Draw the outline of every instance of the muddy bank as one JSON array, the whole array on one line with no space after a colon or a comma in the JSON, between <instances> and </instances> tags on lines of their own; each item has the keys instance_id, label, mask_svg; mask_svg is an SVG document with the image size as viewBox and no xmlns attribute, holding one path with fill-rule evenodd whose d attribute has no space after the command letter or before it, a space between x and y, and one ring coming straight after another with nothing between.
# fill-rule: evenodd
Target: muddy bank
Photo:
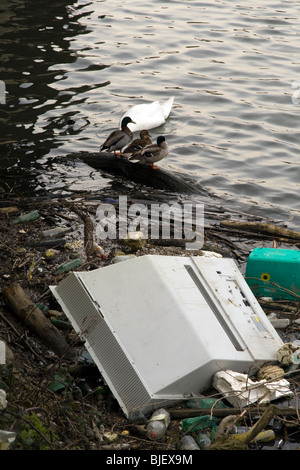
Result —
<instances>
[{"instance_id":1,"label":"muddy bank","mask_svg":"<svg viewBox=\"0 0 300 470\"><path fill-rule=\"evenodd\" d=\"M19 434L14 446L18 449L30 449L45 448L55 450L94 449L173 450L177 448L180 431L180 412L174 413L165 439L156 443L146 438L143 422L132 423L124 415L96 367L87 355L81 339L73 330L49 291L49 286L58 284L68 273L66 265L73 262L73 270L90 270L109 265L119 253L136 255L155 254L186 256L185 239L147 240L141 248L130 247L121 240L98 240L95 231L95 217L99 203L108 202L118 210L118 197L111 192L96 197L85 194L77 194L73 197L52 199L42 198L22 198L3 193L0 202L1 301L0 310L0 340L5 341L9 352L7 365L1 367L0 381L7 394L8 406L0 415L0 429L14 429ZM219 206L206 206L205 213L204 250L209 250L234 259L243 273L249 252L257 246L299 248L300 243L295 234L286 231L287 226L274 230L274 223L250 215L231 212ZM49 346L37 332L8 306L4 294L15 281L19 284L25 294L66 341L68 346L65 354L59 354ZM287 339L296 338L299 334L297 320L300 310L287 307L279 311L280 315L291 320L288 328L284 332ZM35 213L39 214L34 220L14 223L21 214ZM291 419L296 430L298 425L297 414L291 418L283 416L279 418L288 427ZM44 236L43 232L56 228L67 229L51 237ZM298 387L298 375L294 374L291 379L296 392ZM149 204L154 202L138 199L139 203ZM255 231L248 223L258 223ZM137 199L128 199L128 204L136 203ZM263 223L265 229L259 232L258 227ZM184 405L179 405L176 410L184 409ZM188 255L201 253L189 251ZM255 409L256 416L260 411Z\"/></svg>"}]
</instances>

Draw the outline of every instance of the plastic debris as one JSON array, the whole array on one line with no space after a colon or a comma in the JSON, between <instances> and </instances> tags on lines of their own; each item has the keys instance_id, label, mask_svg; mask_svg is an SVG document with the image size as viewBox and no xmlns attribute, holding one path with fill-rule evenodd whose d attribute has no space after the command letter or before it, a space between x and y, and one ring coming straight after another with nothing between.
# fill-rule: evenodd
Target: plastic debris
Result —
<instances>
[{"instance_id":1,"label":"plastic debris","mask_svg":"<svg viewBox=\"0 0 300 470\"><path fill-rule=\"evenodd\" d=\"M274 328L281 329L287 328L290 324L291 323L289 319L287 318L278 318L276 314L272 313L267 316L267 317Z\"/></svg>"},{"instance_id":2,"label":"plastic debris","mask_svg":"<svg viewBox=\"0 0 300 470\"><path fill-rule=\"evenodd\" d=\"M2 389L0 389L0 410L3 409L5 409L7 407L6 392Z\"/></svg>"},{"instance_id":3,"label":"plastic debris","mask_svg":"<svg viewBox=\"0 0 300 470\"><path fill-rule=\"evenodd\" d=\"M249 443L254 444L252 443L259 444L273 442L275 439L275 433L273 429L268 429L258 433ZM243 439L243 436L244 432L238 432L235 436L236 439Z\"/></svg>"},{"instance_id":4,"label":"plastic debris","mask_svg":"<svg viewBox=\"0 0 300 470\"><path fill-rule=\"evenodd\" d=\"M253 249L248 258L245 275L246 281L256 297L269 296L274 300L280 300L284 299L294 301L299 300L300 286L300 254L299 250L272 248L258 247Z\"/></svg>"},{"instance_id":5,"label":"plastic debris","mask_svg":"<svg viewBox=\"0 0 300 470\"><path fill-rule=\"evenodd\" d=\"M170 423L170 415L166 410L161 408L155 411L149 420L147 426L147 435L149 439L154 440L159 439L163 437Z\"/></svg>"},{"instance_id":6,"label":"plastic debris","mask_svg":"<svg viewBox=\"0 0 300 470\"><path fill-rule=\"evenodd\" d=\"M49 311L48 307L38 302L34 304L47 316Z\"/></svg>"},{"instance_id":7,"label":"plastic debris","mask_svg":"<svg viewBox=\"0 0 300 470\"><path fill-rule=\"evenodd\" d=\"M55 271L55 275L68 272L74 269L82 264L82 260L78 258L75 259L69 262L63 264L59 266L57 270Z\"/></svg>"},{"instance_id":8,"label":"plastic debris","mask_svg":"<svg viewBox=\"0 0 300 470\"><path fill-rule=\"evenodd\" d=\"M67 384L66 380L60 375L59 374L55 374L54 378L51 384L49 385L48 389L53 392L56 392L65 388Z\"/></svg>"},{"instance_id":9,"label":"plastic debris","mask_svg":"<svg viewBox=\"0 0 300 470\"><path fill-rule=\"evenodd\" d=\"M100 257L103 259L106 259L107 257L105 253L103 248L99 245L94 244L93 248L95 256Z\"/></svg>"},{"instance_id":10,"label":"plastic debris","mask_svg":"<svg viewBox=\"0 0 300 470\"><path fill-rule=\"evenodd\" d=\"M125 246L129 247L132 251L136 251L139 249L144 247L146 243L146 239L144 237L143 233L139 231L135 231L137 232L128 232L124 241Z\"/></svg>"},{"instance_id":11,"label":"plastic debris","mask_svg":"<svg viewBox=\"0 0 300 470\"><path fill-rule=\"evenodd\" d=\"M222 255L219 253L218 253L211 251L201 250L200 253L201 256L204 256L210 258L222 258Z\"/></svg>"},{"instance_id":12,"label":"plastic debris","mask_svg":"<svg viewBox=\"0 0 300 470\"><path fill-rule=\"evenodd\" d=\"M54 318L62 317L64 316L63 312L57 310L49 309L48 311L48 315L51 317L56 317Z\"/></svg>"},{"instance_id":13,"label":"plastic debris","mask_svg":"<svg viewBox=\"0 0 300 470\"><path fill-rule=\"evenodd\" d=\"M0 365L2 365L6 364L6 347L5 342L0 340Z\"/></svg>"},{"instance_id":14,"label":"plastic debris","mask_svg":"<svg viewBox=\"0 0 300 470\"><path fill-rule=\"evenodd\" d=\"M46 247L44 248L58 247L64 245L65 245L65 239L63 238L57 238L53 239L49 239L41 240L36 243L35 243L31 246L36 247Z\"/></svg>"},{"instance_id":15,"label":"plastic debris","mask_svg":"<svg viewBox=\"0 0 300 470\"><path fill-rule=\"evenodd\" d=\"M9 447L14 441L16 437L16 433L11 431L8 431L0 430L0 450L7 450Z\"/></svg>"},{"instance_id":16,"label":"plastic debris","mask_svg":"<svg viewBox=\"0 0 300 470\"><path fill-rule=\"evenodd\" d=\"M192 408L209 409L213 407L217 409L229 408L224 404L223 400L206 397L202 397L204 398L193 398L187 401L186 406L188 408Z\"/></svg>"},{"instance_id":17,"label":"plastic debris","mask_svg":"<svg viewBox=\"0 0 300 470\"><path fill-rule=\"evenodd\" d=\"M117 263L131 259L136 258L136 255L132 254L126 255L124 253L120 254L117 253L113 260L114 265L116 263Z\"/></svg>"},{"instance_id":18,"label":"plastic debris","mask_svg":"<svg viewBox=\"0 0 300 470\"><path fill-rule=\"evenodd\" d=\"M195 440L192 436L186 435L187 436L183 436L180 440L180 449L185 450L200 450L200 448L197 444Z\"/></svg>"},{"instance_id":19,"label":"plastic debris","mask_svg":"<svg viewBox=\"0 0 300 470\"><path fill-rule=\"evenodd\" d=\"M205 429L211 429L215 426L220 422L220 418L208 415L204 415L202 416L201 416L189 418L182 420L181 425L181 429L186 432L191 432L202 431Z\"/></svg>"},{"instance_id":20,"label":"plastic debris","mask_svg":"<svg viewBox=\"0 0 300 470\"><path fill-rule=\"evenodd\" d=\"M140 412L142 411L137 410L139 411L134 411L134 412L130 414L129 419L130 422L135 424L138 425L142 425L147 423L147 419L144 414L144 413Z\"/></svg>"},{"instance_id":21,"label":"plastic debris","mask_svg":"<svg viewBox=\"0 0 300 470\"><path fill-rule=\"evenodd\" d=\"M249 442L261 443L265 443L274 441L276 436L275 437L275 433L273 429L269 429L261 432L251 441Z\"/></svg>"},{"instance_id":22,"label":"plastic debris","mask_svg":"<svg viewBox=\"0 0 300 470\"><path fill-rule=\"evenodd\" d=\"M60 254L60 251L59 250L55 250L55 249L50 248L45 251L44 255L47 260L49 260L53 259Z\"/></svg>"},{"instance_id":23,"label":"plastic debris","mask_svg":"<svg viewBox=\"0 0 300 470\"><path fill-rule=\"evenodd\" d=\"M199 443L200 449L204 450L205 449L209 447L211 443L211 440L208 434L200 432L199 434L198 432L198 439L197 439Z\"/></svg>"},{"instance_id":24,"label":"plastic debris","mask_svg":"<svg viewBox=\"0 0 300 470\"><path fill-rule=\"evenodd\" d=\"M82 240L76 240L72 242L68 242L64 244L64 246L66 249L73 250L81 249L83 246L84 245Z\"/></svg>"},{"instance_id":25,"label":"plastic debris","mask_svg":"<svg viewBox=\"0 0 300 470\"><path fill-rule=\"evenodd\" d=\"M262 403L267 403L282 397L293 397L294 395L290 389L290 385L288 381L284 379L277 380L273 382L268 382L265 380L254 382L248 375L233 371L229 370L217 372L214 376L213 381L213 387L220 391L234 407L244 407L259 400Z\"/></svg>"},{"instance_id":26,"label":"plastic debris","mask_svg":"<svg viewBox=\"0 0 300 470\"><path fill-rule=\"evenodd\" d=\"M118 439L118 435L117 433L105 432L104 432L103 436L104 440L105 440L109 442L114 442Z\"/></svg>"},{"instance_id":27,"label":"plastic debris","mask_svg":"<svg viewBox=\"0 0 300 470\"><path fill-rule=\"evenodd\" d=\"M54 238L54 237L63 235L73 230L73 227L56 227L54 228L42 231L41 234L44 238Z\"/></svg>"},{"instance_id":28,"label":"plastic debris","mask_svg":"<svg viewBox=\"0 0 300 470\"><path fill-rule=\"evenodd\" d=\"M21 215L15 219L14 219L12 223L15 224L24 223L32 221L38 219L40 216L39 212L37 210L27 213Z\"/></svg>"},{"instance_id":29,"label":"plastic debris","mask_svg":"<svg viewBox=\"0 0 300 470\"><path fill-rule=\"evenodd\" d=\"M33 273L36 267L35 263L33 260L29 266L26 266L25 271L26 269L26 274L29 280L33 279L32 278Z\"/></svg>"}]
</instances>

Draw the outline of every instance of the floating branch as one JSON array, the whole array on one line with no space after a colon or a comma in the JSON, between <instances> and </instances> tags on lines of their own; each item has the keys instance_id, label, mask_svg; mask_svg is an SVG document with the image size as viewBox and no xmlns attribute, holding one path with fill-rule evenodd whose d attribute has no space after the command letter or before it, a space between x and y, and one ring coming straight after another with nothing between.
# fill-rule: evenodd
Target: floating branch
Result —
<instances>
[{"instance_id":1,"label":"floating branch","mask_svg":"<svg viewBox=\"0 0 300 470\"><path fill-rule=\"evenodd\" d=\"M252 231L265 233L281 237L296 239L300 239L300 233L298 232L287 229L271 224L266 223L246 222L238 222L226 220L221 221L221 225L226 227Z\"/></svg>"}]
</instances>

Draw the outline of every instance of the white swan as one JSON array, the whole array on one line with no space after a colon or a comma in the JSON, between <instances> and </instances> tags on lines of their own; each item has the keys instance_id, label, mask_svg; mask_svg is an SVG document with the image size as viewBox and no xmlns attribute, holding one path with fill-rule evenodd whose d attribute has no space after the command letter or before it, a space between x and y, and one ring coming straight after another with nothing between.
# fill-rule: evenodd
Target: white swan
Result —
<instances>
[{"instance_id":1,"label":"white swan","mask_svg":"<svg viewBox=\"0 0 300 470\"><path fill-rule=\"evenodd\" d=\"M142 130L148 130L159 126L164 124L170 113L174 100L174 96L171 96L167 101L161 104L158 100L148 104L142 104L136 105L131 108L121 117L120 122L120 126L122 121L125 116L129 116L136 124L130 123L128 126L132 132L136 132Z\"/></svg>"}]
</instances>

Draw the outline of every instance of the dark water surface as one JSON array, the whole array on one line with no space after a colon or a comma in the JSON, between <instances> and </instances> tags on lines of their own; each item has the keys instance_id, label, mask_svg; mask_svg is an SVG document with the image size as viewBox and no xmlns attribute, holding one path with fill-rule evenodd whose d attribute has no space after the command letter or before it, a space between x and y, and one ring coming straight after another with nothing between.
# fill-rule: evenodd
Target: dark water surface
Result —
<instances>
[{"instance_id":1,"label":"dark water surface","mask_svg":"<svg viewBox=\"0 0 300 470\"><path fill-rule=\"evenodd\" d=\"M54 158L80 151L96 152L108 133L117 126L120 116L132 106L141 102L164 101L171 95L175 96L174 106L166 124L151 131L152 138L164 133L169 143L170 154L161 164L162 168L191 176L232 208L260 214L288 223L290 228L300 228L300 171L299 148L300 124L300 1L253 0L250 5L229 0L208 2L192 1L80 1L0 0L0 79L6 86L6 102L0 104L0 141L13 140L18 144L10 153L1 149L1 169L21 176L16 184L19 191L28 190L32 193L64 194L84 190L95 192L109 188L114 184L114 176L92 170L89 166L66 159L60 163ZM134 187L133 183L124 180L121 192Z\"/></svg>"}]
</instances>

